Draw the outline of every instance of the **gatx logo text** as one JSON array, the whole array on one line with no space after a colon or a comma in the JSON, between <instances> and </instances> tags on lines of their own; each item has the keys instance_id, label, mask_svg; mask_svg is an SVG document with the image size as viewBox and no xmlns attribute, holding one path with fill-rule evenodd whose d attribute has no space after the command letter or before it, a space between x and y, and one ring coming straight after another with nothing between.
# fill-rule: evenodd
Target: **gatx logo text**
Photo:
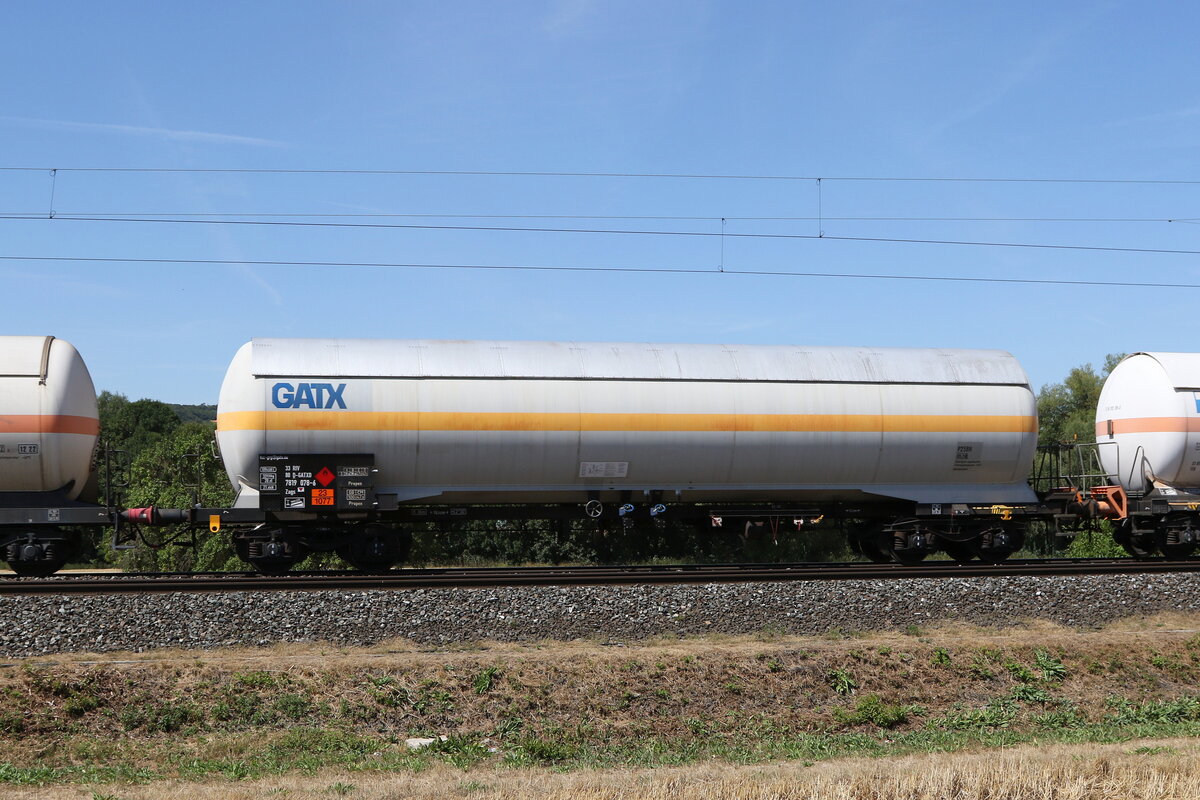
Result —
<instances>
[{"instance_id":1,"label":"gatx logo text","mask_svg":"<svg viewBox=\"0 0 1200 800\"><path fill-rule=\"evenodd\" d=\"M347 384L315 383L302 382L294 385L292 383L280 382L272 386L272 404L278 408L295 408L330 409L335 408L346 409L346 404L342 396Z\"/></svg>"}]
</instances>

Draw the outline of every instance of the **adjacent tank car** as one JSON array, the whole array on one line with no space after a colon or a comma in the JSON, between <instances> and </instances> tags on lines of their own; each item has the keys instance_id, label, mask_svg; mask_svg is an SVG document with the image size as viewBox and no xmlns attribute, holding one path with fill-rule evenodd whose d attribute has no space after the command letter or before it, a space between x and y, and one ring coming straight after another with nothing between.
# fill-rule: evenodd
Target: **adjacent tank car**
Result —
<instances>
[{"instance_id":1,"label":"adjacent tank car","mask_svg":"<svg viewBox=\"0 0 1200 800\"><path fill-rule=\"evenodd\" d=\"M110 514L90 501L95 501L94 460L99 430L96 394L88 371L78 352L69 342L50 336L0 336L0 554L16 572L28 575L48 574L60 568L74 553L76 537L62 528L68 525L104 525L110 523Z\"/></svg>"},{"instance_id":2,"label":"adjacent tank car","mask_svg":"<svg viewBox=\"0 0 1200 800\"><path fill-rule=\"evenodd\" d=\"M1105 383L1097 406L1096 427L1097 451L1105 472L1125 494L1110 514L1118 522L1117 539L1134 556L1147 556L1159 552L1173 558L1191 555L1200 540L1200 384L1200 353L1140 353L1130 354L1113 369Z\"/></svg>"}]
</instances>

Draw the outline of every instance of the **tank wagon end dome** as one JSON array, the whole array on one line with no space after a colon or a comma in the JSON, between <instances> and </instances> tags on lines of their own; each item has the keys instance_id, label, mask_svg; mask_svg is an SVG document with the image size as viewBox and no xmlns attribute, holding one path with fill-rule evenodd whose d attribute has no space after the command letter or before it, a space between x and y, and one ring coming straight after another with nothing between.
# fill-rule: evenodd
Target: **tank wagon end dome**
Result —
<instances>
[{"instance_id":1,"label":"tank wagon end dome","mask_svg":"<svg viewBox=\"0 0 1200 800\"><path fill-rule=\"evenodd\" d=\"M99 431L97 399L89 372L76 348L67 341L50 336L0 336L0 454L0 492L49 492L67 488L68 499L75 500L87 484L92 472L92 457Z\"/></svg>"},{"instance_id":2,"label":"tank wagon end dome","mask_svg":"<svg viewBox=\"0 0 1200 800\"><path fill-rule=\"evenodd\" d=\"M1200 353L1154 352L1137 352L1126 356L1111 372L1102 388L1096 411L1096 434L1101 460L1106 472L1131 493L1145 492L1156 481L1173 486L1200 487L1200 463L1192 455L1200 445Z\"/></svg>"},{"instance_id":3,"label":"tank wagon end dome","mask_svg":"<svg viewBox=\"0 0 1200 800\"><path fill-rule=\"evenodd\" d=\"M1152 360L1158 364L1170 385L1176 389L1200 390L1200 353L1164 352L1153 352L1143 351L1129 354L1114 368L1113 372L1131 360L1144 358Z\"/></svg>"}]
</instances>

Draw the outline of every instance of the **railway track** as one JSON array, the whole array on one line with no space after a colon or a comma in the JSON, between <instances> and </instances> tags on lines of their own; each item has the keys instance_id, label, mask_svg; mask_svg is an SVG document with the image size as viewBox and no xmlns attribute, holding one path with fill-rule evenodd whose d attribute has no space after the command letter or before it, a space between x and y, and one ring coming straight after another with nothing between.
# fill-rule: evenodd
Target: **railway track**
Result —
<instances>
[{"instance_id":1,"label":"railway track","mask_svg":"<svg viewBox=\"0 0 1200 800\"><path fill-rule=\"evenodd\" d=\"M1038 559L1010 561L1000 564L937 562L915 566L868 563L829 563L624 566L405 569L377 575L354 572L313 572L271 576L246 573L180 573L146 574L81 573L39 578L0 577L0 594L38 595L261 591L373 590L537 586L576 586L634 584L683 584L928 578L1176 573L1200 571L1200 560L1179 561L1116 559Z\"/></svg>"}]
</instances>

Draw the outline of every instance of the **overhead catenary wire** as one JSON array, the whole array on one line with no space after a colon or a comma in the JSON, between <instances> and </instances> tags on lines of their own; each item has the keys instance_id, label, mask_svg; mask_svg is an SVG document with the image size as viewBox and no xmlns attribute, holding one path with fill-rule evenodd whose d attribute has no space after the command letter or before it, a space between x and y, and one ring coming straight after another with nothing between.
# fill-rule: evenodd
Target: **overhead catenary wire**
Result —
<instances>
[{"instance_id":1,"label":"overhead catenary wire","mask_svg":"<svg viewBox=\"0 0 1200 800\"><path fill-rule=\"evenodd\" d=\"M243 217L252 218L419 218L446 219L567 219L590 220L649 220L717 222L721 220L736 221L886 221L909 222L987 222L1086 223L1197 223L1200 218L1140 217L996 217L900 216L712 216L655 214L627 215L571 214L516 214L401 212L183 212L166 211L146 212L114 211L56 211L55 218L91 217L138 218L146 217L209 218ZM0 211L0 218L45 219L49 215L43 211Z\"/></svg>"},{"instance_id":2,"label":"overhead catenary wire","mask_svg":"<svg viewBox=\"0 0 1200 800\"><path fill-rule=\"evenodd\" d=\"M837 236L818 234L752 233L726 233L722 231L684 231L602 228L569 228L378 223L310 222L271 220L253 220L61 216L33 218L0 215L0 220L140 223L195 225L277 226L290 227L345 228L535 233L626 235L666 237L685 237L787 240L826 240L830 241L1033 249L1173 255L1200 255L1200 249L1151 248L1014 242L996 242L941 239L924 239L893 237Z\"/></svg>"},{"instance_id":3,"label":"overhead catenary wire","mask_svg":"<svg viewBox=\"0 0 1200 800\"><path fill-rule=\"evenodd\" d=\"M656 179L715 180L889 182L927 182L1076 184L1200 185L1200 180L1164 179L1055 178L951 176L822 176L818 175L685 173L614 171L486 170L432 170L364 168L323 168L305 169L283 168L198 168L176 167L94 167L0 166L0 171L19 172L142 173L346 175L542 177L621 178Z\"/></svg>"},{"instance_id":4,"label":"overhead catenary wire","mask_svg":"<svg viewBox=\"0 0 1200 800\"><path fill-rule=\"evenodd\" d=\"M428 269L435 270L524 271L545 272L679 274L704 275L885 280L1000 284L1015 284L1162 289L1200 289L1200 283L1114 281L921 275L868 273L767 270L763 269L714 269L626 266L530 265L321 261L176 258L0 255L0 261L56 262L253 266Z\"/></svg>"}]
</instances>

